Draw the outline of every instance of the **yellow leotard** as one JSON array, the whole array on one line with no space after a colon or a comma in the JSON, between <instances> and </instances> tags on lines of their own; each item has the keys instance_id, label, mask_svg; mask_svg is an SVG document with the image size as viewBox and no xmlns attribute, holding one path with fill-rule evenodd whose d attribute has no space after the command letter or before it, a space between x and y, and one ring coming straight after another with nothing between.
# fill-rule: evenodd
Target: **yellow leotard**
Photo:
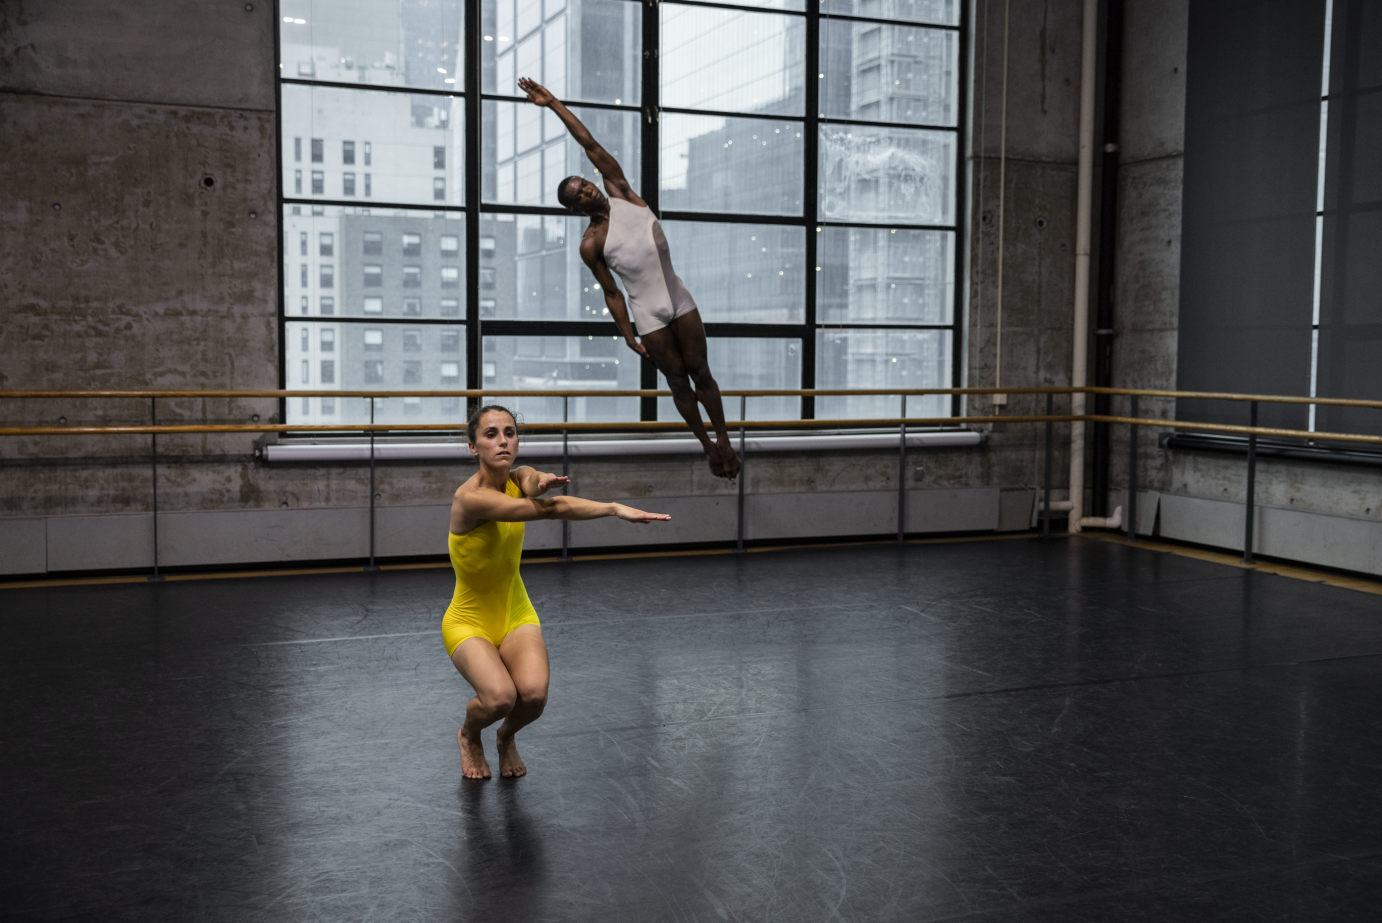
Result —
<instances>
[{"instance_id":1,"label":"yellow leotard","mask_svg":"<svg viewBox=\"0 0 1382 923\"><path fill-rule=\"evenodd\" d=\"M456 585L452 601L443 617L442 634L448 655L452 655L460 644L471 637L484 637L497 648L509 632L520 625L540 623L518 571L525 531L523 522L503 522L491 520L462 535L448 533L449 554L456 576ZM505 494L521 499L524 495L511 478L505 483Z\"/></svg>"}]
</instances>

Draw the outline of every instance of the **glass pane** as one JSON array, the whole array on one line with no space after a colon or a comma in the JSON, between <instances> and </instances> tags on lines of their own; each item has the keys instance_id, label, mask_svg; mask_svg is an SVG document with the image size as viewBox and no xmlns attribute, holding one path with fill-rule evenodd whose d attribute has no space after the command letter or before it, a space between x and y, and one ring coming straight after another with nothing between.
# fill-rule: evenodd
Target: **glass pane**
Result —
<instances>
[{"instance_id":1,"label":"glass pane","mask_svg":"<svg viewBox=\"0 0 1382 923\"><path fill-rule=\"evenodd\" d=\"M482 386L503 390L636 390L639 386L641 360L625 347L621 337L592 336L484 336ZM583 397L570 399L570 420L581 422L636 421L639 417L639 399L635 397ZM560 422L562 418L562 397L503 397L492 399L522 415L522 422Z\"/></svg>"},{"instance_id":2,"label":"glass pane","mask_svg":"<svg viewBox=\"0 0 1382 923\"><path fill-rule=\"evenodd\" d=\"M463 213L298 205L284 205L284 312L287 316L400 317L460 318L464 315L465 254Z\"/></svg>"},{"instance_id":3,"label":"glass pane","mask_svg":"<svg viewBox=\"0 0 1382 923\"><path fill-rule=\"evenodd\" d=\"M827 227L819 232L818 317L821 323L837 324L846 323L951 324L954 296L954 233L945 231Z\"/></svg>"},{"instance_id":4,"label":"glass pane","mask_svg":"<svg viewBox=\"0 0 1382 923\"><path fill-rule=\"evenodd\" d=\"M928 23L940 25L958 25L961 0L821 0L821 12L827 14L853 15L881 19Z\"/></svg>"},{"instance_id":5,"label":"glass pane","mask_svg":"<svg viewBox=\"0 0 1382 923\"><path fill-rule=\"evenodd\" d=\"M804 49L805 21L803 17L713 8L662 4L662 47L659 59L662 106L777 115L804 115Z\"/></svg>"},{"instance_id":6,"label":"glass pane","mask_svg":"<svg viewBox=\"0 0 1382 923\"><path fill-rule=\"evenodd\" d=\"M817 387L823 389L846 388L951 388L951 332L947 330L900 331L896 330L822 330L817 332ZM816 400L816 417L822 419L897 418L901 410L899 397L891 395L820 396ZM907 417L935 417L950 416L950 396L910 396L907 406Z\"/></svg>"},{"instance_id":7,"label":"glass pane","mask_svg":"<svg viewBox=\"0 0 1382 923\"><path fill-rule=\"evenodd\" d=\"M602 292L577 252L586 221L584 217L482 214L480 255L481 267L480 313L481 319L610 320Z\"/></svg>"},{"instance_id":8,"label":"glass pane","mask_svg":"<svg viewBox=\"0 0 1382 923\"><path fill-rule=\"evenodd\" d=\"M530 104L490 101L483 104L483 138L494 139L493 145L485 143L482 183L484 201L508 204L557 206L556 193L561 180L570 175L597 177L597 173L582 149L570 138L561 122L550 113ZM641 153L639 113L592 109L573 106L572 110L610 154L619 161L631 183L637 188Z\"/></svg>"},{"instance_id":9,"label":"glass pane","mask_svg":"<svg viewBox=\"0 0 1382 923\"><path fill-rule=\"evenodd\" d=\"M794 338L726 338L712 337L707 340L707 356L712 374L721 390L749 390L796 389L801 387L801 341ZM800 418L801 398L793 396L751 397L747 399L747 418L751 420L794 420ZM658 420L682 419L671 397L659 397L658 402ZM739 419L740 401L739 397L724 397L723 402L727 421ZM665 391L668 387L665 377L659 371L658 388Z\"/></svg>"},{"instance_id":10,"label":"glass pane","mask_svg":"<svg viewBox=\"0 0 1382 923\"><path fill-rule=\"evenodd\" d=\"M802 214L803 150L802 123L762 119L732 118L664 113L661 118L661 208L668 210L753 213L771 215L798 215Z\"/></svg>"},{"instance_id":11,"label":"glass pane","mask_svg":"<svg viewBox=\"0 0 1382 923\"><path fill-rule=\"evenodd\" d=\"M482 69L483 92L521 97L516 81L524 75L540 82L561 99L632 105L640 102L642 6L626 0L585 0L578 7L549 2L544 16L541 4L528 0L484 0L482 11L484 35Z\"/></svg>"},{"instance_id":12,"label":"glass pane","mask_svg":"<svg viewBox=\"0 0 1382 923\"><path fill-rule=\"evenodd\" d=\"M380 324L374 327L367 322L289 321L286 325L286 377L288 390L459 390L465 388L465 326ZM390 397L376 400L375 421L381 423L465 423L465 400L461 398L418 398ZM369 423L369 398L292 398L286 399L289 423L330 424Z\"/></svg>"},{"instance_id":13,"label":"glass pane","mask_svg":"<svg viewBox=\"0 0 1382 923\"><path fill-rule=\"evenodd\" d=\"M464 101L460 98L294 85L282 85L283 190L288 198L360 199L406 204L463 205L464 168L463 161Z\"/></svg>"},{"instance_id":14,"label":"glass pane","mask_svg":"<svg viewBox=\"0 0 1382 923\"><path fill-rule=\"evenodd\" d=\"M676 221L662 222L675 269L696 302L704 322L804 323L804 302L805 230L799 227Z\"/></svg>"},{"instance_id":15,"label":"glass pane","mask_svg":"<svg viewBox=\"0 0 1382 923\"><path fill-rule=\"evenodd\" d=\"M957 124L958 78L958 32L882 24L824 20L821 24L821 55L822 63L821 110L823 117L888 122L951 126Z\"/></svg>"},{"instance_id":16,"label":"glass pane","mask_svg":"<svg viewBox=\"0 0 1382 923\"><path fill-rule=\"evenodd\" d=\"M283 77L404 87L450 89L457 86L459 49L464 47L464 4L459 0L432 0L426 3L342 3L337 0L281 0L280 11L281 60Z\"/></svg>"},{"instance_id":17,"label":"glass pane","mask_svg":"<svg viewBox=\"0 0 1382 923\"><path fill-rule=\"evenodd\" d=\"M820 217L825 220L953 225L954 221L955 136L954 132L856 126L824 125L820 127L819 184Z\"/></svg>"}]
</instances>

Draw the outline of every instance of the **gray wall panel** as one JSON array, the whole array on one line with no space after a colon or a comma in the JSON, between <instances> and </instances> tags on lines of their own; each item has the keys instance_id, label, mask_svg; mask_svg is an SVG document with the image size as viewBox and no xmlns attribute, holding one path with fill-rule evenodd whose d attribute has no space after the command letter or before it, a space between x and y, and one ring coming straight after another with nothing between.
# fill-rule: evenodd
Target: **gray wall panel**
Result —
<instances>
[{"instance_id":1,"label":"gray wall panel","mask_svg":"<svg viewBox=\"0 0 1382 923\"><path fill-rule=\"evenodd\" d=\"M15 518L11 519L0 519L0 574L42 574L47 568L47 520L40 518Z\"/></svg>"},{"instance_id":2,"label":"gray wall panel","mask_svg":"<svg viewBox=\"0 0 1382 923\"><path fill-rule=\"evenodd\" d=\"M131 568L151 568L153 563L153 518L151 514L111 515L50 517L47 521L47 568L49 572L84 571Z\"/></svg>"},{"instance_id":3,"label":"gray wall panel","mask_svg":"<svg viewBox=\"0 0 1382 923\"><path fill-rule=\"evenodd\" d=\"M365 557L368 553L368 508L344 508L340 509L296 509L188 512L161 514L159 518L160 564L170 566L324 560Z\"/></svg>"}]
</instances>

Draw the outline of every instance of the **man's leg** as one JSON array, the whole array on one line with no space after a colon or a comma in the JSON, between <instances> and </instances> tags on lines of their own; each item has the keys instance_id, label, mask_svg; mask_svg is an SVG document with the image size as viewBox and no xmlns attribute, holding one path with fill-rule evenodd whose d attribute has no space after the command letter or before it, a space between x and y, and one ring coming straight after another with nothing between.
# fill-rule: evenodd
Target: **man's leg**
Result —
<instances>
[{"instance_id":1,"label":"man's leg","mask_svg":"<svg viewBox=\"0 0 1382 923\"><path fill-rule=\"evenodd\" d=\"M676 407L706 452L712 472L718 477L727 477L719 447L710 438L705 427L694 389L673 327L668 326L641 336L641 341L658 370L666 377ZM681 321L687 316L698 315L697 311L676 320ZM716 406L720 406L716 389ZM702 326L702 344L704 335ZM720 416L723 422L722 409Z\"/></svg>"},{"instance_id":2,"label":"man's leg","mask_svg":"<svg viewBox=\"0 0 1382 923\"><path fill-rule=\"evenodd\" d=\"M694 385L696 398L705 408L715 429L721 461L727 477L734 478L740 469L740 462L732 447L727 428L720 391L708 365L706 333L697 309L674 319L669 328L676 339L683 364Z\"/></svg>"}]
</instances>

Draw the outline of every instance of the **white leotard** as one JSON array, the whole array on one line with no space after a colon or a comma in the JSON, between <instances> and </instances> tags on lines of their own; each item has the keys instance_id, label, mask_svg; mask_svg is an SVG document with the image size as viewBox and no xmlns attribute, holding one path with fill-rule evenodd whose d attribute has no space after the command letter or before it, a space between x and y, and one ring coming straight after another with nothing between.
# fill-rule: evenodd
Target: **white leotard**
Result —
<instances>
[{"instance_id":1,"label":"white leotard","mask_svg":"<svg viewBox=\"0 0 1382 923\"><path fill-rule=\"evenodd\" d=\"M650 208L637 206L624 200L611 198L609 202L609 224L604 249L604 260L622 279L635 328L642 335L664 328L674 319L695 310L697 306L673 269L665 236L658 220Z\"/></svg>"}]
</instances>

